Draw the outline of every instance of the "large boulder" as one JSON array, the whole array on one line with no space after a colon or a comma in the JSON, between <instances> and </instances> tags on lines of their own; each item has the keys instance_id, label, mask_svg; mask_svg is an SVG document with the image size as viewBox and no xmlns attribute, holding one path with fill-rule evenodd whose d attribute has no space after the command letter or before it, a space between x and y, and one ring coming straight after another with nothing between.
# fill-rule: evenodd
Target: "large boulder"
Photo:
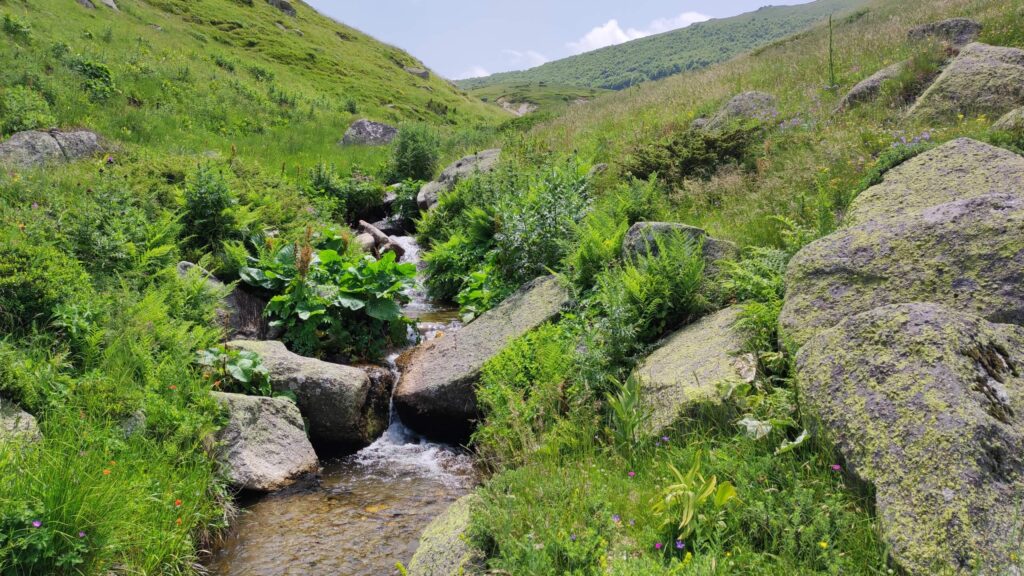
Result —
<instances>
[{"instance_id":1,"label":"large boulder","mask_svg":"<svg viewBox=\"0 0 1024 576\"><path fill-rule=\"evenodd\" d=\"M627 232L624 238L622 250L624 256L628 258L640 255L657 255L659 251L657 242L666 240L673 237L682 237L701 244L706 266L705 270L708 275L713 276L718 272L714 262L725 259L736 259L739 255L739 249L734 243L710 237L705 230L687 224L664 222L636 222Z\"/></svg>"},{"instance_id":2,"label":"large boulder","mask_svg":"<svg viewBox=\"0 0 1024 576\"><path fill-rule=\"evenodd\" d=\"M974 43L965 47L921 96L910 111L910 115L933 119L949 118L959 114L974 116L985 114L996 118L1024 104L1024 50Z\"/></svg>"},{"instance_id":3,"label":"large boulder","mask_svg":"<svg viewBox=\"0 0 1024 576\"><path fill-rule=\"evenodd\" d=\"M1020 575L1021 504L1024 496L1024 331L1020 326L992 324L974 316L934 304L915 303L882 307L848 319L812 339L799 353L797 372L800 392L806 409L816 414L843 454L847 471L874 486L877 515L894 560L911 575L953 574Z\"/></svg>"},{"instance_id":4,"label":"large boulder","mask_svg":"<svg viewBox=\"0 0 1024 576\"><path fill-rule=\"evenodd\" d=\"M0 398L0 446L6 441L16 441L35 442L42 438L35 418L5 399Z\"/></svg>"},{"instance_id":5,"label":"large boulder","mask_svg":"<svg viewBox=\"0 0 1024 576\"><path fill-rule=\"evenodd\" d=\"M249 286L239 284L230 289L206 270L190 262L182 261L177 266L178 275L183 278L195 274L204 279L208 290L214 295L224 295L223 301L217 310L217 323L231 338L248 339L274 338L280 331L269 326L269 320L262 314L270 300Z\"/></svg>"},{"instance_id":6,"label":"large boulder","mask_svg":"<svg viewBox=\"0 0 1024 576\"><path fill-rule=\"evenodd\" d=\"M462 179L473 174L490 172L494 170L500 159L500 149L490 149L463 158L446 167L437 179L424 185L418 194L417 201L420 209L429 210L438 202L441 195L449 191Z\"/></svg>"},{"instance_id":7,"label":"large boulder","mask_svg":"<svg viewBox=\"0 0 1024 576\"><path fill-rule=\"evenodd\" d=\"M348 129L343 137L342 144L349 145L381 146L391 143L398 134L398 129L389 125L365 119L360 119L353 123Z\"/></svg>"},{"instance_id":8,"label":"large boulder","mask_svg":"<svg viewBox=\"0 0 1024 576\"><path fill-rule=\"evenodd\" d=\"M644 403L650 414L648 425L652 434L657 434L672 425L686 408L694 404L707 402L718 403L722 397L719 385L728 382L752 382L756 374L756 361L751 354L741 354L745 342L734 326L740 314L740 307L731 307L708 316L680 330L670 337L634 370L633 377L639 381Z\"/></svg>"},{"instance_id":9,"label":"large boulder","mask_svg":"<svg viewBox=\"0 0 1024 576\"><path fill-rule=\"evenodd\" d=\"M1002 117L993 125L993 129L1013 132L1024 132L1024 107L1013 110Z\"/></svg>"},{"instance_id":10,"label":"large boulder","mask_svg":"<svg viewBox=\"0 0 1024 576\"><path fill-rule=\"evenodd\" d=\"M263 364L269 371L271 383L276 392L291 391L296 397L300 411L308 421L310 437L315 441L348 446L365 446L375 440L388 427L390 390L374 384L365 371L352 367L330 363L292 353L281 342L236 340L228 343L229 348L252 351L260 355Z\"/></svg>"},{"instance_id":11,"label":"large boulder","mask_svg":"<svg viewBox=\"0 0 1024 576\"><path fill-rule=\"evenodd\" d=\"M287 486L304 475L317 471L319 466L317 457L304 430L302 417L297 407L289 399L259 397L213 392L214 397L227 410L229 421L216 435L218 458L225 467L228 477L235 488L263 492L272 492Z\"/></svg>"},{"instance_id":12,"label":"large boulder","mask_svg":"<svg viewBox=\"0 0 1024 576\"><path fill-rule=\"evenodd\" d=\"M411 67L407 66L402 68L408 73L425 80L430 78L430 73L427 69L420 67Z\"/></svg>"},{"instance_id":13,"label":"large boulder","mask_svg":"<svg viewBox=\"0 0 1024 576\"><path fill-rule=\"evenodd\" d=\"M427 526L420 538L418 547L408 567L408 576L469 576L479 573L483 563L483 555L468 544L465 535L470 525L471 509L477 497L471 494L460 499L450 506L446 511Z\"/></svg>"},{"instance_id":14,"label":"large boulder","mask_svg":"<svg viewBox=\"0 0 1024 576\"><path fill-rule=\"evenodd\" d=\"M484 364L499 353L510 342L557 316L569 299L569 294L555 277L542 277L527 284L497 307L485 313L468 325L452 334L420 344L402 363L405 370L400 379L394 398L395 405L404 423L428 436L455 439L466 438L478 413L474 388Z\"/></svg>"},{"instance_id":15,"label":"large boulder","mask_svg":"<svg viewBox=\"0 0 1024 576\"><path fill-rule=\"evenodd\" d=\"M902 61L884 68L858 83L844 96L838 107L838 111L844 111L854 107L859 104L871 101L880 95L884 84L900 75L909 62Z\"/></svg>"},{"instance_id":16,"label":"large boulder","mask_svg":"<svg viewBox=\"0 0 1024 576\"><path fill-rule=\"evenodd\" d=\"M703 129L707 131L715 131L726 127L730 124L737 121L750 121L767 122L772 120L778 116L775 99L772 95L762 92L752 91L739 94L726 103L715 115L704 124Z\"/></svg>"},{"instance_id":17,"label":"large boulder","mask_svg":"<svg viewBox=\"0 0 1024 576\"><path fill-rule=\"evenodd\" d=\"M980 36L982 25L976 21L964 18L955 18L917 26L909 31L908 36L911 40L919 41L930 38L936 38L947 42L956 47L964 46L973 42Z\"/></svg>"},{"instance_id":18,"label":"large boulder","mask_svg":"<svg viewBox=\"0 0 1024 576\"><path fill-rule=\"evenodd\" d=\"M851 207L846 227L805 247L791 260L787 273L787 298L779 321L787 341L798 346L848 316L890 304L930 301L973 313L994 322L1024 323L1024 157L968 139L959 139L920 156L890 171L881 184L862 193Z\"/></svg>"},{"instance_id":19,"label":"large boulder","mask_svg":"<svg viewBox=\"0 0 1024 576\"><path fill-rule=\"evenodd\" d=\"M55 130L50 132L40 131L29 131L16 133L6 140L0 143L0 165L24 168L34 167L54 162L71 161L95 155L103 151L97 134L86 131L64 132Z\"/></svg>"},{"instance_id":20,"label":"large boulder","mask_svg":"<svg viewBox=\"0 0 1024 576\"><path fill-rule=\"evenodd\" d=\"M288 0L267 0L267 3L289 16L294 17L298 14L293 4Z\"/></svg>"}]
</instances>

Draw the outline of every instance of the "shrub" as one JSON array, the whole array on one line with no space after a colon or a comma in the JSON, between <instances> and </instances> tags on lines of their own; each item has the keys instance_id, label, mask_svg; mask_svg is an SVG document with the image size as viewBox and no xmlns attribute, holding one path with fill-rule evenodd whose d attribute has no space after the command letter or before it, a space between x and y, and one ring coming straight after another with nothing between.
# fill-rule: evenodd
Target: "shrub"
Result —
<instances>
[{"instance_id":1,"label":"shrub","mask_svg":"<svg viewBox=\"0 0 1024 576\"><path fill-rule=\"evenodd\" d=\"M203 367L204 376L212 383L212 387L225 391L257 396L274 396L268 369L263 365L261 357L255 352L244 350L228 350L219 346L202 350L197 353L197 363Z\"/></svg>"},{"instance_id":2,"label":"shrub","mask_svg":"<svg viewBox=\"0 0 1024 576\"><path fill-rule=\"evenodd\" d=\"M0 98L0 133L10 133L52 127L57 122L51 112L48 102L40 95L30 88L23 86L16 86L5 91Z\"/></svg>"},{"instance_id":3,"label":"shrub","mask_svg":"<svg viewBox=\"0 0 1024 576\"><path fill-rule=\"evenodd\" d=\"M182 220L191 246L197 249L219 249L224 241L234 238L237 233L236 222L232 209L236 206L237 202L228 187L223 175L207 166L200 166L186 185L185 196L185 213Z\"/></svg>"},{"instance_id":4,"label":"shrub","mask_svg":"<svg viewBox=\"0 0 1024 576\"><path fill-rule=\"evenodd\" d=\"M9 332L23 329L37 321L47 321L59 306L90 291L89 276L80 264L55 248L9 234L0 244L0 331Z\"/></svg>"},{"instance_id":5,"label":"shrub","mask_svg":"<svg viewBox=\"0 0 1024 576\"><path fill-rule=\"evenodd\" d=\"M402 126L394 142L388 170L389 177L392 182L398 182L406 179L431 180L438 166L440 142L436 131L427 124L411 123Z\"/></svg>"},{"instance_id":6,"label":"shrub","mask_svg":"<svg viewBox=\"0 0 1024 576\"><path fill-rule=\"evenodd\" d=\"M69 68L84 77L82 86L89 94L92 100L99 102L109 99L115 92L115 86L111 71L105 64L86 59L81 56L74 56L67 61Z\"/></svg>"},{"instance_id":7,"label":"shrub","mask_svg":"<svg viewBox=\"0 0 1024 576\"><path fill-rule=\"evenodd\" d=\"M334 165L320 162L309 171L309 194L316 202L321 210L334 217L352 223L382 209L385 192L384 187L371 176L361 171L358 167L354 168L350 177L344 179L338 174Z\"/></svg>"},{"instance_id":8,"label":"shrub","mask_svg":"<svg viewBox=\"0 0 1024 576\"><path fill-rule=\"evenodd\" d=\"M10 14L5 14L2 21L2 28L5 33L14 38L19 40L28 41L31 39L32 33L31 29L27 22L20 18Z\"/></svg>"},{"instance_id":9,"label":"shrub","mask_svg":"<svg viewBox=\"0 0 1024 576\"><path fill-rule=\"evenodd\" d=\"M644 181L654 175L672 183L678 183L688 178L709 178L724 165L749 163L752 147L763 138L764 130L758 122L736 122L721 130L711 132L698 129L688 129L661 142L641 145L627 159L624 166L624 172Z\"/></svg>"},{"instance_id":10,"label":"shrub","mask_svg":"<svg viewBox=\"0 0 1024 576\"><path fill-rule=\"evenodd\" d=\"M394 215L399 216L408 220L412 220L420 216L420 211L417 200L418 194L424 183L423 181L412 179L407 179L397 184L393 189L397 197L392 205L391 211Z\"/></svg>"}]
</instances>

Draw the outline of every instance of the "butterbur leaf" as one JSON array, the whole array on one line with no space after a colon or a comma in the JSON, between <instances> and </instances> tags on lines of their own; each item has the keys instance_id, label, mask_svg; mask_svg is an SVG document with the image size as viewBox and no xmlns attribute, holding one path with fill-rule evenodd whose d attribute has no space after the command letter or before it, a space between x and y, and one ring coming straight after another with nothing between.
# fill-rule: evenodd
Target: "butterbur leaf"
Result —
<instances>
[{"instance_id":1,"label":"butterbur leaf","mask_svg":"<svg viewBox=\"0 0 1024 576\"><path fill-rule=\"evenodd\" d=\"M794 450L806 442L810 437L809 433L805 428L795 440L791 441L785 440L776 451L774 455L780 455Z\"/></svg>"},{"instance_id":2,"label":"butterbur leaf","mask_svg":"<svg viewBox=\"0 0 1024 576\"><path fill-rule=\"evenodd\" d=\"M393 321L401 318L401 309L397 303L391 300L379 299L374 299L369 302L367 306L367 314L373 318L384 321Z\"/></svg>"},{"instance_id":3,"label":"butterbur leaf","mask_svg":"<svg viewBox=\"0 0 1024 576\"><path fill-rule=\"evenodd\" d=\"M747 436L756 440L761 439L770 434L773 428L772 423L765 421L760 421L748 416L739 421L737 425L745 429Z\"/></svg>"},{"instance_id":4,"label":"butterbur leaf","mask_svg":"<svg viewBox=\"0 0 1024 576\"><path fill-rule=\"evenodd\" d=\"M321 250L317 253L321 264L330 264L343 261L343 259L336 250Z\"/></svg>"},{"instance_id":5,"label":"butterbur leaf","mask_svg":"<svg viewBox=\"0 0 1024 576\"><path fill-rule=\"evenodd\" d=\"M244 383L249 383L249 378L245 371L241 367L236 364L228 364L226 367L228 374L233 378L239 382Z\"/></svg>"},{"instance_id":6,"label":"butterbur leaf","mask_svg":"<svg viewBox=\"0 0 1024 576\"><path fill-rule=\"evenodd\" d=\"M335 298L334 303L339 306L355 311L363 309L366 305L365 301L350 295L339 293Z\"/></svg>"}]
</instances>

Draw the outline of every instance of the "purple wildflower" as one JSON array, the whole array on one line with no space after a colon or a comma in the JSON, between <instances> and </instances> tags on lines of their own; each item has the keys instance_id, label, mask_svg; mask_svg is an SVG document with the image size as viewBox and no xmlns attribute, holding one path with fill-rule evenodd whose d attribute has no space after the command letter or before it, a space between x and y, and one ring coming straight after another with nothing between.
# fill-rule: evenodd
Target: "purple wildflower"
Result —
<instances>
[{"instance_id":1,"label":"purple wildflower","mask_svg":"<svg viewBox=\"0 0 1024 576\"><path fill-rule=\"evenodd\" d=\"M833 464L831 467L832 471L837 472L841 471L842 469L841 465L837 464Z\"/></svg>"},{"instance_id":2,"label":"purple wildflower","mask_svg":"<svg viewBox=\"0 0 1024 576\"><path fill-rule=\"evenodd\" d=\"M685 548L685 544L682 540L679 540L675 541L675 548L679 550L684 550Z\"/></svg>"},{"instance_id":3,"label":"purple wildflower","mask_svg":"<svg viewBox=\"0 0 1024 576\"><path fill-rule=\"evenodd\" d=\"M634 478L636 475L635 471L629 471L628 473L628 477L630 478Z\"/></svg>"},{"instance_id":4,"label":"purple wildflower","mask_svg":"<svg viewBox=\"0 0 1024 576\"><path fill-rule=\"evenodd\" d=\"M31 525L35 528L39 528L42 526L42 522L38 520L34 520Z\"/></svg>"},{"instance_id":5,"label":"purple wildflower","mask_svg":"<svg viewBox=\"0 0 1024 576\"><path fill-rule=\"evenodd\" d=\"M571 534L570 536L570 540L573 542L575 542L577 538L575 534Z\"/></svg>"},{"instance_id":6,"label":"purple wildflower","mask_svg":"<svg viewBox=\"0 0 1024 576\"><path fill-rule=\"evenodd\" d=\"M617 514L613 514L612 517L612 521L617 524L621 523L621 516Z\"/></svg>"},{"instance_id":7,"label":"purple wildflower","mask_svg":"<svg viewBox=\"0 0 1024 576\"><path fill-rule=\"evenodd\" d=\"M82 531L81 530L78 534L78 537L81 538L85 538L86 536L86 532Z\"/></svg>"},{"instance_id":8,"label":"purple wildflower","mask_svg":"<svg viewBox=\"0 0 1024 576\"><path fill-rule=\"evenodd\" d=\"M664 545L660 542L659 542L654 545L654 546L656 550L661 550L663 546Z\"/></svg>"}]
</instances>

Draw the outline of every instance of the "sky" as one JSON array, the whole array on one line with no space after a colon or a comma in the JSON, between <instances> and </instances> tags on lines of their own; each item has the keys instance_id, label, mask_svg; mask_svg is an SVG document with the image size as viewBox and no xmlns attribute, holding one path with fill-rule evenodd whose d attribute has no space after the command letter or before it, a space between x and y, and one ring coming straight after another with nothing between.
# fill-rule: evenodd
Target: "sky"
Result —
<instances>
[{"instance_id":1,"label":"sky","mask_svg":"<svg viewBox=\"0 0 1024 576\"><path fill-rule=\"evenodd\" d=\"M685 26L711 18L726 17L754 10L764 5L800 4L809 0L517 0L513 2L497 2L493 0L305 0L322 13L409 52L439 74L450 79L459 79L533 67L549 61Z\"/></svg>"}]
</instances>

